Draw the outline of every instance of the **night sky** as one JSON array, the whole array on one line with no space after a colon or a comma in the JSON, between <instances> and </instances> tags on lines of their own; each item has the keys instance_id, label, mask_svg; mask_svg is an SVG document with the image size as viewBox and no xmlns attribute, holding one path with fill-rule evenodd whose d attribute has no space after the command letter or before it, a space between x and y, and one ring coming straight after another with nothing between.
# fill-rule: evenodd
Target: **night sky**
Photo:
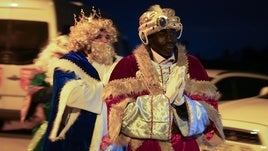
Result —
<instances>
[{"instance_id":1,"label":"night sky","mask_svg":"<svg viewBox=\"0 0 268 151\"><path fill-rule=\"evenodd\" d=\"M191 54L196 55L202 59L214 59L220 56L227 51L232 52L230 53L241 51L241 49L250 47L257 51L263 50L263 49L268 47L268 9L268 0L195 0L117 0L82 0L87 8L91 8L93 6L100 9L106 16L111 17L117 25L121 34L122 38L128 42L130 49L134 49L140 42L137 29L139 16L153 4L159 4L163 7L168 7L172 8L176 11L176 15L180 17L184 28L182 38L179 40L187 43L188 52ZM60 11L59 15L64 16L59 18L60 24L66 24L73 23L73 18L72 13L76 12L72 9L68 8ZM68 2L66 0L62 0L61 5ZM69 19L65 18L70 15Z\"/></svg>"}]
</instances>

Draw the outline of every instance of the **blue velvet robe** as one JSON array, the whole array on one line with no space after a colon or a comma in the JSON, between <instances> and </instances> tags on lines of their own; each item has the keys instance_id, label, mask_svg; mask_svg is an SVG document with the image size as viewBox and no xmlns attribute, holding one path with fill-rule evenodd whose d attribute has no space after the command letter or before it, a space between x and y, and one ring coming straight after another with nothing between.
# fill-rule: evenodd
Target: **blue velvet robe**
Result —
<instances>
[{"instance_id":1,"label":"blue velvet robe","mask_svg":"<svg viewBox=\"0 0 268 151\"><path fill-rule=\"evenodd\" d=\"M53 94L50 114L48 126L45 136L43 148L43 151L88 151L91 143L95 125L97 114L86 110L81 109L79 115L76 120L70 128L66 133L65 138L52 142L49 138L57 112L58 112L59 99L59 95L63 86L70 80L78 79L75 71L68 71L61 70L56 68L54 72L53 83ZM82 52L71 52L67 54L61 59L65 59L73 63L80 68L89 76L97 80L101 80L97 71L88 61L84 53Z\"/></svg>"}]
</instances>

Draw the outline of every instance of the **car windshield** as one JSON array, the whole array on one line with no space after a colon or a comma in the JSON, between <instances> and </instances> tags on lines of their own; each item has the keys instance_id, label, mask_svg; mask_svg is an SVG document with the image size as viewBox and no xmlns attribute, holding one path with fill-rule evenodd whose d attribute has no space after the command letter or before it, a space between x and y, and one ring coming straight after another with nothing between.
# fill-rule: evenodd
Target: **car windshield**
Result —
<instances>
[{"instance_id":1,"label":"car windshield","mask_svg":"<svg viewBox=\"0 0 268 151\"><path fill-rule=\"evenodd\" d=\"M221 93L222 95L220 99L221 100L229 100L245 98L254 96L258 95L261 88L266 86L267 84L268 86L268 80L266 79L257 78L253 77L237 76L229 76L231 77L226 77L215 83L215 84Z\"/></svg>"},{"instance_id":2,"label":"car windshield","mask_svg":"<svg viewBox=\"0 0 268 151\"><path fill-rule=\"evenodd\" d=\"M0 20L0 56L1 56L0 60L0 64L15 64L17 65L30 64L32 63L34 58L36 58L40 50L46 43L48 39L48 24L45 22L28 21L14 20Z\"/></svg>"}]
</instances>

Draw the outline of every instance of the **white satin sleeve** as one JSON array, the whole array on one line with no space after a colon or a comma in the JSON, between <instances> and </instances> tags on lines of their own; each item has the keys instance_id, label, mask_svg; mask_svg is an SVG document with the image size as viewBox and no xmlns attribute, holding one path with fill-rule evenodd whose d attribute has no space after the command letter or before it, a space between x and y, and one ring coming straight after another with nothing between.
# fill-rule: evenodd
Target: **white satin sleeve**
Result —
<instances>
[{"instance_id":1,"label":"white satin sleeve","mask_svg":"<svg viewBox=\"0 0 268 151\"><path fill-rule=\"evenodd\" d=\"M86 82L81 80L73 80L72 82L68 82L63 88L62 92L64 92L64 89L68 89L67 91L68 93L63 95L67 96L67 106L85 110L95 113L100 114L101 112L102 107L103 103L101 100L101 94L103 89L103 85L102 82L101 82L94 80Z\"/></svg>"},{"instance_id":2,"label":"white satin sleeve","mask_svg":"<svg viewBox=\"0 0 268 151\"><path fill-rule=\"evenodd\" d=\"M175 109L173 109L174 111L174 115L176 123L181 132L183 136L189 136L198 135L202 133L203 133L206 128L210 123L210 121L206 110L203 106L202 104L195 100L193 100L188 97L184 95L183 97L187 107L188 119L182 118L177 113Z\"/></svg>"}]
</instances>

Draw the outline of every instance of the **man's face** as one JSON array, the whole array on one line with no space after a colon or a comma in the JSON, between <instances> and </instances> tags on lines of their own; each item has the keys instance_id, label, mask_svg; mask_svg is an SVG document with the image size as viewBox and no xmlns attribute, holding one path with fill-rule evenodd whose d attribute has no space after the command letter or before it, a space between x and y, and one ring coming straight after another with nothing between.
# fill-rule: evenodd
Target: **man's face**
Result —
<instances>
[{"instance_id":1,"label":"man's face","mask_svg":"<svg viewBox=\"0 0 268 151\"><path fill-rule=\"evenodd\" d=\"M108 33L104 30L102 30L97 37L94 37L96 38L92 40L95 42L99 42L108 43L110 41L110 37Z\"/></svg>"},{"instance_id":2,"label":"man's face","mask_svg":"<svg viewBox=\"0 0 268 151\"><path fill-rule=\"evenodd\" d=\"M169 58L173 54L175 46L177 42L178 32L176 30L172 29L165 29L148 36L149 44L150 45L152 49L165 58Z\"/></svg>"},{"instance_id":3,"label":"man's face","mask_svg":"<svg viewBox=\"0 0 268 151\"><path fill-rule=\"evenodd\" d=\"M106 33L108 32L102 31L92 42L91 47L91 51L90 55L91 59L92 59L97 62L102 64L109 65L113 63L113 61L115 54L114 48L112 44L110 42L110 36Z\"/></svg>"}]
</instances>

